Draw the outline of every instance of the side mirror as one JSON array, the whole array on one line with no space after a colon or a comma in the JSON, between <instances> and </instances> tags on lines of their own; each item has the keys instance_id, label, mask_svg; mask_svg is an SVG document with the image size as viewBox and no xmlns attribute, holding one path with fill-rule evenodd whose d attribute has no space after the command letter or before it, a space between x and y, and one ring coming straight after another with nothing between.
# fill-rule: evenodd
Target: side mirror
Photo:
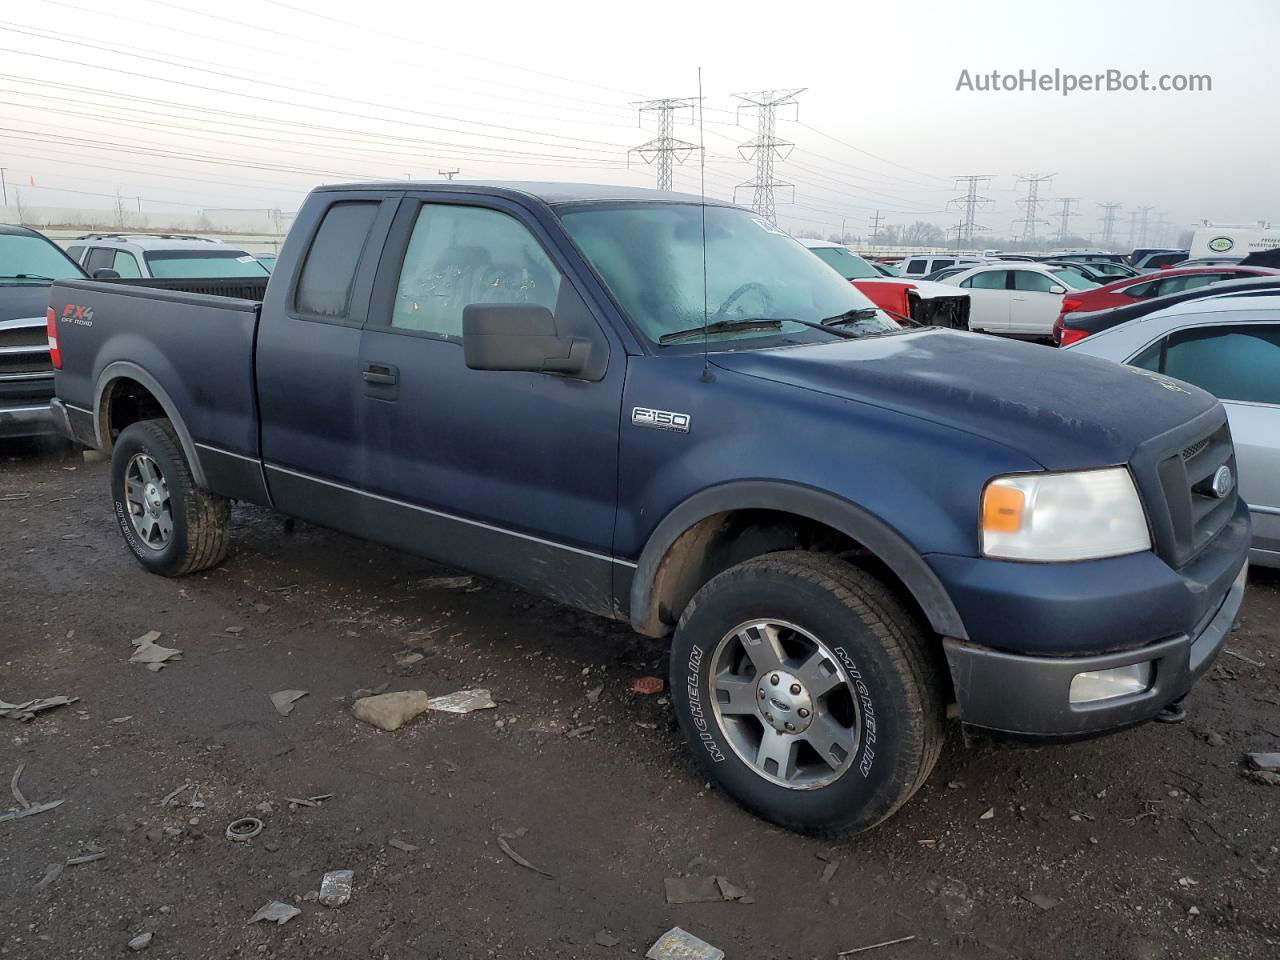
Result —
<instances>
[{"instance_id":1,"label":"side mirror","mask_svg":"<svg viewBox=\"0 0 1280 960\"><path fill-rule=\"evenodd\" d=\"M108 279L120 279L121 275L113 269L109 268L98 268L93 271L92 278L101 280Z\"/></svg>"},{"instance_id":2,"label":"side mirror","mask_svg":"<svg viewBox=\"0 0 1280 960\"><path fill-rule=\"evenodd\" d=\"M1057 284L1055 284L1050 287L1050 293L1057 295L1064 295L1067 291L1065 287Z\"/></svg>"},{"instance_id":3,"label":"side mirror","mask_svg":"<svg viewBox=\"0 0 1280 960\"><path fill-rule=\"evenodd\" d=\"M555 373L572 376L584 372L590 357L592 345L587 339L559 335L552 313L544 307L528 304L470 304L463 309L463 346L465 363L469 369Z\"/></svg>"}]
</instances>

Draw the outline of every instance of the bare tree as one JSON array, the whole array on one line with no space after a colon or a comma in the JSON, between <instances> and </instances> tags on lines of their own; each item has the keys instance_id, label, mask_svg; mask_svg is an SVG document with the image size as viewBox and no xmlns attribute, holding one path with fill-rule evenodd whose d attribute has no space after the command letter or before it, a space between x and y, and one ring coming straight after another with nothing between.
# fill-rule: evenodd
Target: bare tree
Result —
<instances>
[{"instance_id":1,"label":"bare tree","mask_svg":"<svg viewBox=\"0 0 1280 960\"><path fill-rule=\"evenodd\" d=\"M903 229L900 242L904 245L936 245L945 241L947 234L936 224L918 220Z\"/></svg>"}]
</instances>

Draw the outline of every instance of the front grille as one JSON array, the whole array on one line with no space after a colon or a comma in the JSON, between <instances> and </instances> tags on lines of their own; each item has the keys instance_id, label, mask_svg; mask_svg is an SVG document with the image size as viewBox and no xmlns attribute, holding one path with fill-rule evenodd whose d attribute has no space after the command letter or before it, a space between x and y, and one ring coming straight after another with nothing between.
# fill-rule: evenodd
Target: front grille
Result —
<instances>
[{"instance_id":1,"label":"front grille","mask_svg":"<svg viewBox=\"0 0 1280 960\"><path fill-rule=\"evenodd\" d=\"M1178 567L1194 557L1220 533L1235 512L1239 495L1235 485L1225 497L1217 497L1212 491L1213 477L1224 464L1231 470L1233 478L1237 476L1234 450L1228 425L1224 424L1213 433L1171 454L1159 462L1158 471L1171 522L1172 540L1169 559Z\"/></svg>"}]
</instances>

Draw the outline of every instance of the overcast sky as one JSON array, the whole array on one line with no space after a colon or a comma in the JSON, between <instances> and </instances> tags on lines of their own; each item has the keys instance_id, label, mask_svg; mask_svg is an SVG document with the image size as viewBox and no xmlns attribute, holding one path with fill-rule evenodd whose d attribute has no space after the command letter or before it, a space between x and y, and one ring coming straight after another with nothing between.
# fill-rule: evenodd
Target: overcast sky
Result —
<instances>
[{"instance_id":1,"label":"overcast sky","mask_svg":"<svg viewBox=\"0 0 1280 960\"><path fill-rule=\"evenodd\" d=\"M1280 3L1256 0L1213 6L1189 2L937 2L809 4L537 3L496 0L450 4L373 0L26 0L7 4L0 36L0 164L27 204L108 208L117 190L149 210L276 207L291 211L314 183L366 178L437 179L439 170L459 168L461 178L578 180L650 184L654 172L626 151L655 135L652 114L639 127L633 100L697 95L697 67L703 67L708 193L723 197L754 174L735 148L755 135L753 114L735 115L734 93L801 86L797 107L781 111L777 134L797 146L774 174L797 187L778 192L780 222L797 233L868 232L868 218L879 208L889 223L922 219L952 226L957 174L993 174L985 193L996 202L977 219L1002 235L1016 216L1016 174L1054 174L1041 215L1057 226L1055 197L1079 197L1079 232L1097 231L1097 201L1120 201L1126 212L1147 205L1179 224L1280 219L1274 168L1280 149L1274 94ZM1209 74L1212 92L957 92L960 73L1040 71ZM697 191L697 163L677 167L675 188ZM674 135L695 142L697 127L683 121Z\"/></svg>"}]
</instances>

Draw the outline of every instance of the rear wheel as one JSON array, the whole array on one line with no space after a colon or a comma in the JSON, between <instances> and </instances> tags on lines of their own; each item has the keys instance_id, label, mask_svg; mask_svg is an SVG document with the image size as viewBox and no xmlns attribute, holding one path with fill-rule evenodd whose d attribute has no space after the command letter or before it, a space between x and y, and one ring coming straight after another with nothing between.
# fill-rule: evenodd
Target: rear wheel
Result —
<instances>
[{"instance_id":1,"label":"rear wheel","mask_svg":"<svg viewBox=\"0 0 1280 960\"><path fill-rule=\"evenodd\" d=\"M924 630L882 583L865 572L833 557L792 551L753 559L727 570L706 584L692 600L677 628L671 663L673 703L703 772L744 807L781 826L816 835L835 836L867 830L890 816L922 786L942 750L945 701L941 663Z\"/></svg>"},{"instance_id":2,"label":"rear wheel","mask_svg":"<svg viewBox=\"0 0 1280 960\"><path fill-rule=\"evenodd\" d=\"M178 576L212 567L225 557L229 544L230 522L230 501L197 487L174 429L168 420L146 420L129 425L116 439L112 456L112 491L117 522L127 545L141 564L150 571L165 576Z\"/></svg>"}]
</instances>

